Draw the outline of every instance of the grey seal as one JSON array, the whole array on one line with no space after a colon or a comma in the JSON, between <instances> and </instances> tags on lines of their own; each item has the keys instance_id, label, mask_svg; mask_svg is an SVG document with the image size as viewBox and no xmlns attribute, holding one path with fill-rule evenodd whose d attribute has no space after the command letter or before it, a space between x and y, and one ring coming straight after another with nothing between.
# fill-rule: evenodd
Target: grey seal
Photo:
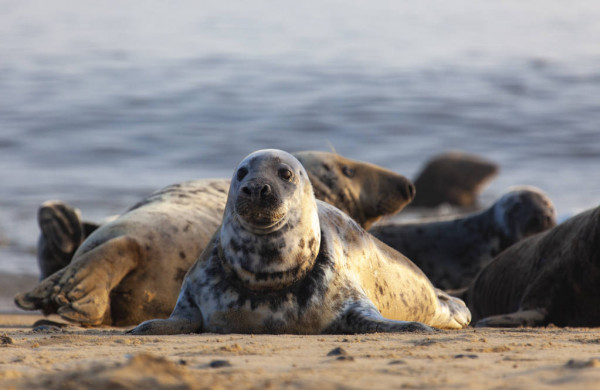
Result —
<instances>
[{"instance_id":1,"label":"grey seal","mask_svg":"<svg viewBox=\"0 0 600 390\"><path fill-rule=\"evenodd\" d=\"M411 223L403 222L383 222L372 227L369 232L382 241L405 255L424 271L434 285L445 290L457 290L467 287L479 271L489 263L499 253L513 244L533 234L549 229L556 224L556 214L555 209L549 197L539 189L528 186L514 187L486 209L462 216L423 220Z\"/></svg>"},{"instance_id":2,"label":"grey seal","mask_svg":"<svg viewBox=\"0 0 600 390\"><path fill-rule=\"evenodd\" d=\"M471 316L463 302L434 288L424 274L407 258L377 240L341 211L315 198L307 173L299 161L289 154L279 150L263 150L251 154L240 163L233 176L222 224L202 254L186 276L174 310L169 318L149 320L130 330L132 334L169 334L199 332L238 333L287 333L306 334L384 332L430 330L430 326L442 328L462 328L468 325Z\"/></svg>"},{"instance_id":3,"label":"grey seal","mask_svg":"<svg viewBox=\"0 0 600 390\"><path fill-rule=\"evenodd\" d=\"M576 215L547 231L539 233L519 242L504 251L479 273L469 288L467 297L474 316L477 320L476 326L505 327L532 326L543 326L547 325L593 327L600 326L600 238L600 206Z\"/></svg>"}]
</instances>

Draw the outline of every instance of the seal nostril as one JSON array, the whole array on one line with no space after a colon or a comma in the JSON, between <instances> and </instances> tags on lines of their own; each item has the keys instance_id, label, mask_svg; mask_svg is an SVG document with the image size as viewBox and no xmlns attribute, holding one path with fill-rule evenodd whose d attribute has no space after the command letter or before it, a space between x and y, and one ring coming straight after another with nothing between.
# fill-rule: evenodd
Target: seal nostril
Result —
<instances>
[{"instance_id":1,"label":"seal nostril","mask_svg":"<svg viewBox=\"0 0 600 390\"><path fill-rule=\"evenodd\" d=\"M416 193L416 188L413 183L409 183L408 187L409 197L411 199L413 199L415 197Z\"/></svg>"},{"instance_id":2,"label":"seal nostril","mask_svg":"<svg viewBox=\"0 0 600 390\"><path fill-rule=\"evenodd\" d=\"M251 191L250 190L247 186L243 186L241 189L241 191L245 194L249 196L251 195Z\"/></svg>"},{"instance_id":3,"label":"seal nostril","mask_svg":"<svg viewBox=\"0 0 600 390\"><path fill-rule=\"evenodd\" d=\"M412 200L414 198L416 190L414 185L411 183L406 183L401 186L400 186L399 190L401 194L404 198L408 200Z\"/></svg>"},{"instance_id":4,"label":"seal nostril","mask_svg":"<svg viewBox=\"0 0 600 390\"><path fill-rule=\"evenodd\" d=\"M264 196L265 196L271 193L271 188L269 184L264 184L260 192L261 197Z\"/></svg>"}]
</instances>

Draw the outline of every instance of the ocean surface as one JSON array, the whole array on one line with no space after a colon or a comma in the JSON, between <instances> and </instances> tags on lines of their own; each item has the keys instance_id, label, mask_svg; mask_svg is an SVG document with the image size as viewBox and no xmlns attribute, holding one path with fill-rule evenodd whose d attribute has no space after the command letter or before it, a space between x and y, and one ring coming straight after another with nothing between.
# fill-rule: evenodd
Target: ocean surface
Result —
<instances>
[{"instance_id":1,"label":"ocean surface","mask_svg":"<svg viewBox=\"0 0 600 390\"><path fill-rule=\"evenodd\" d=\"M0 263L0 272L36 274L35 246L37 241L36 208L47 199L61 199L81 208L84 217L93 221L123 211L144 195L167 184L188 179L231 176L237 163L250 152L264 148L333 150L348 157L372 162L414 178L428 158L451 149L480 155L498 163L502 170L482 195L482 203L490 203L512 185L529 184L548 192L563 219L600 203L600 3L596 1L510 0L489 3L475 0L406 2L375 0L360 2L327 0L287 1L105 1L101 2L0 0Z\"/></svg>"}]
</instances>

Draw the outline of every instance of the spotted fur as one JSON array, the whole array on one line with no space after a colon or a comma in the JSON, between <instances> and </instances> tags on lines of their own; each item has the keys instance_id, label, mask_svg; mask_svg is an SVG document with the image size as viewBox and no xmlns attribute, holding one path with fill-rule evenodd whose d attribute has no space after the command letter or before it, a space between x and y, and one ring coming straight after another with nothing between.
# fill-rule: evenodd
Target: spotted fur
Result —
<instances>
[{"instance_id":1,"label":"spotted fur","mask_svg":"<svg viewBox=\"0 0 600 390\"><path fill-rule=\"evenodd\" d=\"M190 181L172 185L157 191L136 204L112 222L100 225L82 222L77 211L61 202L56 201L42 205L40 222L39 261L44 280L30 292L19 294L14 302L25 310L40 310L48 314L58 313L66 319L90 326L99 324L130 325L152 318L168 316L174 307L184 275L206 246L221 222L231 181L224 179ZM369 222L362 217L377 218L381 214L373 214L372 204L383 201L391 206L385 211L397 211L412 200L411 183L402 176L373 165L351 160L327 152L299 152L299 159L306 163L312 179L326 182L330 187L320 186L323 197L339 206L352 217ZM238 269L243 278L244 268L253 268L258 258L276 268L279 260L277 254L287 244L289 256L294 244L281 238L267 243L255 242L256 252L245 260L242 268ZM298 237L296 247L307 253L318 252L319 241ZM373 198L353 195L352 209L342 201L347 198L327 195L347 192L354 194L370 194ZM274 271L273 276L283 280L303 271L299 270ZM237 239L231 242L231 250L243 252L248 243ZM332 165L332 171L327 173L321 170L319 161ZM258 218L266 220L286 210L275 209L273 215L263 215ZM265 284L269 274L264 272L254 275ZM382 195L372 192L372 188L386 189ZM282 234L294 224L289 223L276 234ZM251 208L243 212L244 206L240 204L241 212L255 213ZM373 187L375 178L380 187ZM107 254L117 258L106 258Z\"/></svg>"},{"instance_id":2,"label":"spotted fur","mask_svg":"<svg viewBox=\"0 0 600 390\"><path fill-rule=\"evenodd\" d=\"M147 321L132 330L132 334L167 334L185 331L229 333L360 333L364 332L430 330L430 326L445 328L461 328L469 324L470 313L462 302L435 289L421 271L405 257L374 238L338 209L315 199L305 170L293 156L281 151L266 150L253 153L241 162L237 169L247 173L232 180L222 226L186 277L175 308L169 319ZM266 233L254 224L253 215L270 215L271 208L285 207L284 225ZM253 201L257 210L243 217L236 211L241 197L254 196L267 186L283 205L268 202L257 194ZM278 172L282 165L291 169L294 179L288 183L279 179ZM266 245L273 249L273 257L263 262L259 252ZM243 193L250 187L256 189L249 195ZM275 245L283 237L283 245Z\"/></svg>"}]
</instances>

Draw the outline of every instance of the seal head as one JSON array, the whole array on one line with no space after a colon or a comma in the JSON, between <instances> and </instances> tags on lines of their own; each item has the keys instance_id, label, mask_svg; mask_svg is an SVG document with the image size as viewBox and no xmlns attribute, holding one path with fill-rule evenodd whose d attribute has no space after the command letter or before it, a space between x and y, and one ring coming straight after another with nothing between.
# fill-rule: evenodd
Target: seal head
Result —
<instances>
[{"instance_id":1,"label":"seal head","mask_svg":"<svg viewBox=\"0 0 600 390\"><path fill-rule=\"evenodd\" d=\"M307 172L297 159L290 154L279 150L260 150L249 155L239 164L233 176L225 210L222 227L219 234L220 244L220 253L225 269L234 274L247 289L260 291L284 288L302 278L312 266L318 254L321 239L317 206Z\"/></svg>"},{"instance_id":2,"label":"seal head","mask_svg":"<svg viewBox=\"0 0 600 390\"><path fill-rule=\"evenodd\" d=\"M415 187L411 181L402 175L373 164L349 159L334 153L310 151L295 152L294 155L307 170L316 197L335 206L349 215L364 228L367 229L384 215L394 214L400 211L412 201L415 196Z\"/></svg>"}]
</instances>

